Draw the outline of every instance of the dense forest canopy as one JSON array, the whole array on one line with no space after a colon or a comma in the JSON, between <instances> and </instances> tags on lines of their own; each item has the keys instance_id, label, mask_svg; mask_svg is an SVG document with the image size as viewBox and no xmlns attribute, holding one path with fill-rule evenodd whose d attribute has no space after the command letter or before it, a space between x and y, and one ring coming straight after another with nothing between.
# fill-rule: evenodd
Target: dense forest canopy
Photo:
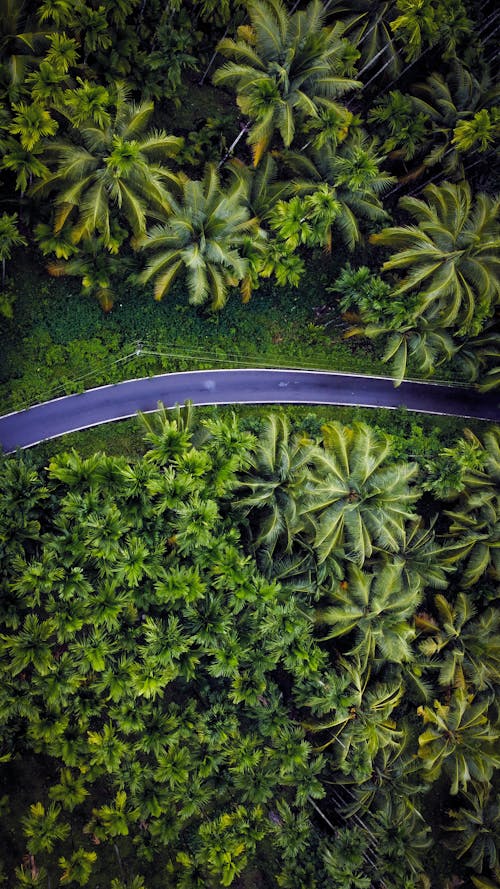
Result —
<instances>
[{"instance_id":1,"label":"dense forest canopy","mask_svg":"<svg viewBox=\"0 0 500 889\"><path fill-rule=\"evenodd\" d=\"M470 432L428 465L395 457L390 438L364 424L327 423L317 439L295 434L284 416L270 415L258 439L233 418L196 421L188 407L143 419L150 450L133 462L99 453L83 459L76 451L61 453L43 470L26 458L4 458L0 506L2 595L0 644L4 863L7 886L110 885L114 887L323 886L443 887L468 874L476 886L494 886L498 870L498 798L495 794L498 757L499 612L495 606L500 570L498 541L500 430L494 427L480 440Z\"/></svg>"},{"instance_id":2,"label":"dense forest canopy","mask_svg":"<svg viewBox=\"0 0 500 889\"><path fill-rule=\"evenodd\" d=\"M6 285L6 260L27 250L53 276L77 276L84 296L95 296L108 313L121 278L137 284L153 281L155 298L162 299L178 278L192 304L220 310L238 286L246 302L263 279L271 278L277 287L300 287L312 256L322 250L332 257L322 323L330 312L346 311L352 335L373 339L398 380L408 373L442 373L494 388L498 378L498 204L495 165L499 132L498 89L494 79L498 17L493 5L462 0L418 0L287 3L277 0L198 2L120 0L103 4L9 0L3 4L0 47L0 138L3 214L0 218L0 250L3 266L2 312L9 317L14 310L15 287Z\"/></svg>"},{"instance_id":3,"label":"dense forest canopy","mask_svg":"<svg viewBox=\"0 0 500 889\"><path fill-rule=\"evenodd\" d=\"M411 423L408 437L357 421L308 422L306 430L279 413L253 424L223 413L199 421L188 406L142 419L147 446L135 458L74 450L0 458L0 886L53 888L60 885L138 889L217 889L221 886L315 889L494 889L500 884L499 728L500 429L465 430L443 441ZM495 171L500 124L495 69L500 15L493 4L461 0L187 0L0 0L0 328L7 356L26 355L30 369L10 368L21 393L6 409L46 395L37 374L54 386L78 349L83 381L91 364L113 359L114 374L126 373L117 308L136 299L135 338L160 337L154 315L176 300L167 327L193 315L200 330L219 331L235 302L262 327L253 339L280 344L293 311L303 319L298 336L319 349L342 348L350 369L370 370L387 361L397 384L409 373L465 381L487 392L499 384L498 180ZM82 339L78 300L99 312L102 338ZM55 318L48 302L61 282L71 295L64 319ZM283 307L283 323L268 333L268 307ZM22 294L25 269L35 278L34 291ZM147 364L131 366L156 373L153 351Z\"/></svg>"}]
</instances>

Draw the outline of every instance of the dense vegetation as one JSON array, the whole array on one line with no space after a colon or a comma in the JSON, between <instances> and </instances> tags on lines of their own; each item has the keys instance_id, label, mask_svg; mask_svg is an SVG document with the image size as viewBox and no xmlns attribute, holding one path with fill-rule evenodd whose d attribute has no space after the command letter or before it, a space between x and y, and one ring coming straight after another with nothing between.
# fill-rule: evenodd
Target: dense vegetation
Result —
<instances>
[{"instance_id":1,"label":"dense vegetation","mask_svg":"<svg viewBox=\"0 0 500 889\"><path fill-rule=\"evenodd\" d=\"M215 889L220 886L313 889L495 889L499 884L499 543L500 429L479 424L453 434L449 425L419 424L403 411L363 422L341 408L325 421L311 410L239 419L226 409L196 420L189 407L143 419L146 449L131 432L114 433L109 454L51 443L32 456L0 457L0 886L88 886L94 889ZM397 383L408 373L465 380L487 392L499 383L498 185L494 168L500 121L493 75L499 14L493 4L464 0L187 0L0 0L0 331L1 410L128 376L229 361L313 365L381 373L387 361Z\"/></svg>"},{"instance_id":2,"label":"dense vegetation","mask_svg":"<svg viewBox=\"0 0 500 889\"><path fill-rule=\"evenodd\" d=\"M337 354L342 336L362 337L400 380L407 372L450 376L490 388L497 384L499 344L494 322L499 300L497 182L493 171L499 132L498 94L491 76L498 16L493 7L468 0L420 0L284 3L279 0L169 2L122 0L111 2L4 2L0 46L0 156L1 186L0 246L4 340L29 363L41 334L14 316L19 288L27 286L5 265L14 253L17 264L80 280L82 298L96 297L106 313L125 299L138 302L145 283L152 282L156 299L170 299L169 290L191 303L205 323L241 290L245 304L266 279L265 301L272 304L307 286L311 267L323 266L309 323L330 334L324 345L333 367L350 364L349 343ZM127 354L127 343L103 337L91 344L67 331L72 353L84 352L99 363L100 342L118 358ZM247 359L254 333L243 329L237 347ZM27 374L21 357L9 371L17 378ZM35 380L28 381L28 401L39 397ZM293 350L284 351L284 363L292 361Z\"/></svg>"},{"instance_id":3,"label":"dense vegetation","mask_svg":"<svg viewBox=\"0 0 500 889\"><path fill-rule=\"evenodd\" d=\"M23 457L4 459L0 506L2 591L0 644L4 878L11 886L110 885L114 887L325 886L445 887L444 878L470 875L475 886L493 886L498 872L498 808L493 771L499 766L496 694L499 682L498 537L500 429L485 432L483 443L471 431L429 461L408 462L394 454L389 437L363 424L326 423L317 439L294 435L284 416L271 415L257 439L233 417L195 422L188 408L143 419L150 450L133 461L98 453L82 459L75 450L57 455L44 470Z\"/></svg>"}]
</instances>

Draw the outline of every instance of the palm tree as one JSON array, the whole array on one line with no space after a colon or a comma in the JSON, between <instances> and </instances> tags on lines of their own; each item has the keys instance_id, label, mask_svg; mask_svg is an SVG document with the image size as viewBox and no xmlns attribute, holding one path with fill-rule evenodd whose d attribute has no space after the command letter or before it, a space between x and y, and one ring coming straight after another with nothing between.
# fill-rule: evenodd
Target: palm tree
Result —
<instances>
[{"instance_id":1,"label":"palm tree","mask_svg":"<svg viewBox=\"0 0 500 889\"><path fill-rule=\"evenodd\" d=\"M72 883L77 883L81 886L87 885L91 874L93 865L97 858L97 853L94 851L88 851L80 847L74 851L69 859L63 856L58 859L59 866L62 870L60 881L61 884Z\"/></svg>"},{"instance_id":2,"label":"palm tree","mask_svg":"<svg viewBox=\"0 0 500 889\"><path fill-rule=\"evenodd\" d=\"M437 670L440 685L466 689L470 687L475 691L493 690L500 680L500 615L491 607L486 609L478 616L470 597L460 591L453 604L439 593L434 598L434 606L437 616L437 621L427 614L421 617L416 614L416 626L422 629L426 637L419 644L419 649L428 659L426 666L427 670Z\"/></svg>"},{"instance_id":3,"label":"palm tree","mask_svg":"<svg viewBox=\"0 0 500 889\"><path fill-rule=\"evenodd\" d=\"M390 24L392 31L397 35L401 35L406 47L406 59L411 62L420 56L425 48L434 46L442 42L446 53L453 53L459 43L471 33L471 22L467 17L466 8L462 0L458 0L451 7L449 3L440 0L432 5L428 2L420 2L416 3L411 0L398 0L397 6L400 13Z\"/></svg>"},{"instance_id":4,"label":"palm tree","mask_svg":"<svg viewBox=\"0 0 500 889\"><path fill-rule=\"evenodd\" d=\"M130 265L124 256L110 255L110 248L115 255L123 239L123 231L111 221L108 243L104 237L84 237L77 249L71 240L73 231L69 230L69 239L66 241L64 230L54 235L50 229L47 237L47 227L39 226L37 231L39 244L44 254L55 252L60 257L47 262L47 272L54 277L64 277L68 276L80 278L82 295L97 299L104 312L110 312L114 304L114 286L113 281L123 277Z\"/></svg>"},{"instance_id":5,"label":"palm tree","mask_svg":"<svg viewBox=\"0 0 500 889\"><path fill-rule=\"evenodd\" d=\"M58 233L70 221L72 228L72 241L76 243L96 235L102 238L105 249L116 253L116 240L113 223L126 224L126 232L136 239L145 234L147 217L162 218L170 209L170 187L179 185L179 177L168 169L161 161L174 155L181 148L182 140L168 135L163 131L150 131L142 135L153 111L153 102L144 102L137 106L129 103L127 89L117 84L111 121L89 119L76 129L83 144L55 141L47 147L46 159L52 173L32 188L31 194L38 197L55 191L55 213L54 232ZM62 110L71 124L72 109Z\"/></svg>"},{"instance_id":6,"label":"palm tree","mask_svg":"<svg viewBox=\"0 0 500 889\"><path fill-rule=\"evenodd\" d=\"M449 810L447 813L452 822L444 828L452 835L444 839L445 845L457 852L459 859L468 856L465 860L467 865L480 873L488 866L493 873L500 860L500 798L498 794L493 794L490 785L484 783L474 784L473 792L463 792L462 796L467 804L462 806L457 810Z\"/></svg>"},{"instance_id":7,"label":"palm tree","mask_svg":"<svg viewBox=\"0 0 500 889\"><path fill-rule=\"evenodd\" d=\"M480 193L474 203L470 187L467 183L457 184L445 183L439 187L429 184L423 191L424 199L405 197L399 201L400 207L414 217L417 224L387 228L370 238L372 243L392 249L400 249L381 266L383 271L408 269L407 275L395 288L396 295L418 291L419 303L413 317L425 316L426 320L442 327L458 326L458 335L477 334L500 300L500 281L497 270L497 254L500 243L500 232L497 219L499 200Z\"/></svg>"},{"instance_id":8,"label":"palm tree","mask_svg":"<svg viewBox=\"0 0 500 889\"><path fill-rule=\"evenodd\" d=\"M332 28L325 27L325 12L321 0L312 0L306 9L290 14L281 0L252 0L248 5L251 24L240 28L237 41L225 37L219 44L219 51L235 61L227 63L215 72L213 80L218 85L235 85L237 92L237 102L244 115L253 121L249 134L249 143L253 146L254 164L257 166L277 129L285 146L289 147L294 138L297 121L318 116L319 109L330 101L362 85L346 75L349 44L342 36L344 29L339 22Z\"/></svg>"},{"instance_id":9,"label":"palm tree","mask_svg":"<svg viewBox=\"0 0 500 889\"><path fill-rule=\"evenodd\" d=\"M12 106L14 114L8 129L10 134L18 136L22 148L29 152L33 151L43 139L54 135L58 128L57 121L52 118L49 112L36 102L21 102Z\"/></svg>"},{"instance_id":10,"label":"palm tree","mask_svg":"<svg viewBox=\"0 0 500 889\"><path fill-rule=\"evenodd\" d=\"M3 0L0 4L0 87L3 93L11 100L16 100L19 96L27 67L34 62L40 44L46 41L47 34L46 29L38 27L31 17L23 0Z\"/></svg>"},{"instance_id":11,"label":"palm tree","mask_svg":"<svg viewBox=\"0 0 500 889\"><path fill-rule=\"evenodd\" d=\"M461 573L460 582L462 586L468 587L473 586L487 571L496 582L500 576L500 495L497 490L500 479L500 427L494 427L484 434L484 452L485 460L483 469L474 469L464 474L463 483L465 487L454 509L445 511L445 515L452 519L448 532L457 557L467 558L467 567Z\"/></svg>"},{"instance_id":12,"label":"palm tree","mask_svg":"<svg viewBox=\"0 0 500 889\"><path fill-rule=\"evenodd\" d=\"M400 886L415 886L417 877L424 874L424 854L433 844L431 829L412 800L405 796L401 797L386 798L386 804L367 819L368 829L372 835L377 857L377 873L383 881L394 885L392 878L396 878Z\"/></svg>"},{"instance_id":13,"label":"palm tree","mask_svg":"<svg viewBox=\"0 0 500 889\"><path fill-rule=\"evenodd\" d=\"M227 299L228 288L244 281L248 271L248 262L241 253L247 234L251 234L257 243L263 240L264 235L255 218L251 218L244 202L242 187L238 185L227 192L221 189L218 174L212 165L208 164L203 181L188 181L183 184L182 200L171 199L171 215L165 224L155 226L140 242L140 247L155 254L140 277L142 283L156 277L155 298L160 300L168 290L177 274L182 270L186 272L190 304L201 305L211 299L211 308L215 310L223 307Z\"/></svg>"},{"instance_id":14,"label":"palm tree","mask_svg":"<svg viewBox=\"0 0 500 889\"><path fill-rule=\"evenodd\" d=\"M428 142L431 133L428 113L416 109L414 98L397 90L392 90L379 98L368 114L368 122L376 125L379 134L383 140L382 148L388 155L391 160L401 159L405 161L409 161L419 154ZM404 172L412 179L424 171L421 166L408 175L406 167Z\"/></svg>"},{"instance_id":15,"label":"palm tree","mask_svg":"<svg viewBox=\"0 0 500 889\"><path fill-rule=\"evenodd\" d=\"M333 0L328 7L328 13L345 24L345 34L360 53L359 74L360 79L368 71L367 77L379 77L387 70L387 76L395 77L399 73L402 64L400 47L390 25L397 11L394 0L352 0L347 4L342 0Z\"/></svg>"},{"instance_id":16,"label":"palm tree","mask_svg":"<svg viewBox=\"0 0 500 889\"><path fill-rule=\"evenodd\" d=\"M416 464L400 463L385 465L391 450L389 438L378 434L364 424L358 423L349 428L333 422L323 426L324 451L321 456L320 471L317 483L307 486L305 504L300 510L301 521L307 516L316 524L313 544L321 564L335 548L344 546L348 558L361 566L376 548L396 552L403 538L405 521L413 518L412 505L418 496L409 486L417 471Z\"/></svg>"},{"instance_id":17,"label":"palm tree","mask_svg":"<svg viewBox=\"0 0 500 889\"><path fill-rule=\"evenodd\" d=\"M315 194L320 189L324 189L335 203L335 212L327 229L326 247L331 244L331 228L336 229L349 250L353 250L360 237L360 218L372 222L380 222L388 217L379 198L395 179L379 168L385 157L378 151L377 144L358 133L353 139L342 144L339 151L329 143L320 150L313 149L310 155L294 152L285 152L282 159L299 176L293 182L293 191L301 197Z\"/></svg>"},{"instance_id":18,"label":"palm tree","mask_svg":"<svg viewBox=\"0 0 500 889\"><path fill-rule=\"evenodd\" d=\"M328 626L328 632L322 641L353 634L353 646L347 654L359 656L362 671L365 672L369 663L392 661L399 663L410 660L412 656L409 642L415 637L415 630L408 622L421 598L417 589L403 589L401 582L401 572L397 565L386 565L374 574L363 571L355 564L349 566L346 580L338 583L328 597L330 604L315 611L315 623Z\"/></svg>"},{"instance_id":19,"label":"palm tree","mask_svg":"<svg viewBox=\"0 0 500 889\"><path fill-rule=\"evenodd\" d=\"M26 239L19 232L17 225L17 212L10 215L4 212L0 218L0 259L2 266L1 286L5 287L5 272L6 260L11 258L11 252L13 248L22 245L26 245Z\"/></svg>"},{"instance_id":20,"label":"palm tree","mask_svg":"<svg viewBox=\"0 0 500 889\"><path fill-rule=\"evenodd\" d=\"M50 640L54 631L54 626L51 620L40 621L35 614L27 614L21 627L15 635L9 637L2 634L0 638L0 652L8 653L10 657L9 671L14 676L22 672L32 665L35 671L42 675L48 674L55 666Z\"/></svg>"},{"instance_id":21,"label":"palm tree","mask_svg":"<svg viewBox=\"0 0 500 889\"><path fill-rule=\"evenodd\" d=\"M470 781L489 782L494 769L500 765L500 757L494 752L500 733L489 721L488 714L490 703L488 698L478 699L469 695L461 688L455 690L448 704L443 704L436 700L433 707L420 706L417 711L422 718L426 728L419 738L419 755L422 760L425 778L431 782L437 779L443 769L451 780L450 792L453 796L460 790L466 791Z\"/></svg>"},{"instance_id":22,"label":"palm tree","mask_svg":"<svg viewBox=\"0 0 500 889\"><path fill-rule=\"evenodd\" d=\"M70 830L69 824L59 824L60 807L51 803L46 811L42 803L38 802L30 806L30 814L22 818L23 831L27 839L28 850L34 855L44 852L51 852L55 844L65 839Z\"/></svg>"},{"instance_id":23,"label":"palm tree","mask_svg":"<svg viewBox=\"0 0 500 889\"><path fill-rule=\"evenodd\" d=\"M472 149L482 152L486 152L495 140L495 122L491 118L488 108L495 100L495 92L489 86L488 79L484 77L480 82L458 59L454 58L450 63L449 71L446 76L435 72L428 77L425 83L417 83L410 89L414 95L412 100L415 112L425 114L432 125L432 149L423 160L427 167L441 162L446 175L455 174L460 167L461 154Z\"/></svg>"},{"instance_id":24,"label":"palm tree","mask_svg":"<svg viewBox=\"0 0 500 889\"><path fill-rule=\"evenodd\" d=\"M349 331L349 336L361 334L372 340L385 335L387 338L382 359L384 363L392 361L392 371L395 386L399 386L407 373L409 361L425 376L433 375L437 368L451 360L458 348L447 331L422 317L406 322L397 322L395 318L388 324L369 323L362 327L355 327Z\"/></svg>"},{"instance_id":25,"label":"palm tree","mask_svg":"<svg viewBox=\"0 0 500 889\"><path fill-rule=\"evenodd\" d=\"M276 551L291 552L295 540L303 527L299 505L303 499L318 452L312 441L304 440L290 434L289 426L285 416L272 415L267 418L255 451L251 458L249 470L241 475L241 486L236 493L235 505L238 511L249 523L253 549L266 549L271 555Z\"/></svg>"}]
</instances>

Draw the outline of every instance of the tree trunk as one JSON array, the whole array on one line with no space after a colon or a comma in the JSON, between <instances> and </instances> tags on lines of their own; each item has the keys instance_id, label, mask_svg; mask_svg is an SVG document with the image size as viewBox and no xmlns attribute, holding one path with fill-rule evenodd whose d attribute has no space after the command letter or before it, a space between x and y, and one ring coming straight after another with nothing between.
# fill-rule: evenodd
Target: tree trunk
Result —
<instances>
[{"instance_id":1,"label":"tree trunk","mask_svg":"<svg viewBox=\"0 0 500 889\"><path fill-rule=\"evenodd\" d=\"M225 163L228 158L232 153L234 149L242 137L249 131L250 127L250 123L245 123L240 132L236 138L227 150L224 156L218 165L218 169Z\"/></svg>"},{"instance_id":2,"label":"tree trunk","mask_svg":"<svg viewBox=\"0 0 500 889\"><path fill-rule=\"evenodd\" d=\"M217 48L213 54L209 61L207 66L200 80L199 81L199 85L202 86L213 64L218 53ZM221 39L224 39L226 36L228 31L228 27L227 27Z\"/></svg>"}]
</instances>

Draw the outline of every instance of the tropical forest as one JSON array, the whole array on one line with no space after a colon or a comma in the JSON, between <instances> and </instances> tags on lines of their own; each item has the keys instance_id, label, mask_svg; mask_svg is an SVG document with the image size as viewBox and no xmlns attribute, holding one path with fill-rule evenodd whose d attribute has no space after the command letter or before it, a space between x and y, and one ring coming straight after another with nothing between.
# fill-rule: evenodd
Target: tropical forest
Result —
<instances>
[{"instance_id":1,"label":"tropical forest","mask_svg":"<svg viewBox=\"0 0 500 889\"><path fill-rule=\"evenodd\" d=\"M156 409L45 440L25 449L0 451L0 888L155 889L499 889L500 879L500 426L488 420L366 405L354 390L351 404L157 404ZM0 417L93 389L173 372L250 368L317 370L387 379L393 391L404 392L408 380L459 388L498 407L500 376L499 166L500 109L497 73L500 9L485 0L0 0Z\"/></svg>"}]
</instances>

